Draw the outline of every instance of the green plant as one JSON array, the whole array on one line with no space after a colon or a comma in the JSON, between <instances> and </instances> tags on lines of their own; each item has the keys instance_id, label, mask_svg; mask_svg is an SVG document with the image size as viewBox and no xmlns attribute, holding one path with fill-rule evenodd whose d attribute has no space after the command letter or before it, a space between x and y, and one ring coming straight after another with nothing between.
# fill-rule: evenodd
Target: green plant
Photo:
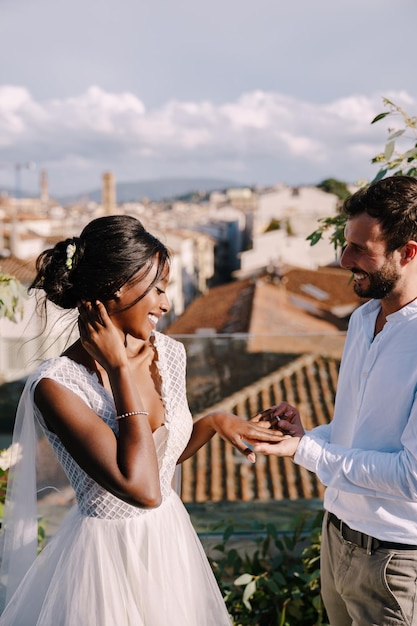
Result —
<instances>
[{"instance_id":1,"label":"green plant","mask_svg":"<svg viewBox=\"0 0 417 626\"><path fill-rule=\"evenodd\" d=\"M350 195L349 189L346 183L342 181L332 178L328 178L319 183L317 187L323 191L336 195L341 203Z\"/></svg>"},{"instance_id":2,"label":"green plant","mask_svg":"<svg viewBox=\"0 0 417 626\"><path fill-rule=\"evenodd\" d=\"M254 524L252 529L253 537L244 552L230 544L234 530L233 525L227 525L224 531L222 542L214 548L219 557L209 556L212 568L226 601L234 626L323 626L327 624L327 618L320 594L319 563L322 515L321 511L311 520L311 514L307 514L296 520L292 532L288 534L279 534L273 524Z\"/></svg>"},{"instance_id":3,"label":"green plant","mask_svg":"<svg viewBox=\"0 0 417 626\"><path fill-rule=\"evenodd\" d=\"M401 107L395 104L385 97L383 101L388 110L379 114L372 120L371 125L389 116L401 118L401 128L397 129L388 128L388 136L384 150L372 159L372 163L379 165L380 169L372 182L384 178L386 174L397 175L417 176L417 116L410 117ZM405 139L405 146L411 141L412 147L405 150L397 145L400 138Z\"/></svg>"},{"instance_id":4,"label":"green plant","mask_svg":"<svg viewBox=\"0 0 417 626\"><path fill-rule=\"evenodd\" d=\"M310 241L311 247L319 242L327 232L329 235L329 239L335 251L335 256L342 249L345 243L344 230L346 222L346 216L339 212L334 216L318 219L319 227L309 235L307 236L307 240Z\"/></svg>"},{"instance_id":5,"label":"green plant","mask_svg":"<svg viewBox=\"0 0 417 626\"><path fill-rule=\"evenodd\" d=\"M399 106L384 97L383 102L388 110L378 114L370 123L374 124L390 116L400 118L400 128L389 128L386 143L383 151L372 158L371 163L378 165L379 170L371 182L375 182L383 178L387 175L398 175L417 176L417 116L410 116ZM318 228L310 234L307 238L311 245L315 245L327 233L336 253L340 251L345 243L344 232L346 217L340 212L334 216L320 219ZM410 141L412 145L409 147ZM400 140L402 145L399 145Z\"/></svg>"},{"instance_id":6,"label":"green plant","mask_svg":"<svg viewBox=\"0 0 417 626\"><path fill-rule=\"evenodd\" d=\"M22 301L26 294L24 287L15 277L3 273L0 268L0 318L6 318L14 322L18 322L19 318L21 319L23 315L23 305Z\"/></svg>"}]
</instances>

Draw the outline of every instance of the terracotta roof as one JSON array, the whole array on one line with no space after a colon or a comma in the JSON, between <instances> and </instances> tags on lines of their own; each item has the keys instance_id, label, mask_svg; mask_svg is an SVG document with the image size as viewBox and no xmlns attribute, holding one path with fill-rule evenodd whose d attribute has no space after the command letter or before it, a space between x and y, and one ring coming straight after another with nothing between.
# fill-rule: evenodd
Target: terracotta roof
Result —
<instances>
[{"instance_id":1,"label":"terracotta roof","mask_svg":"<svg viewBox=\"0 0 417 626\"><path fill-rule=\"evenodd\" d=\"M347 273L340 274L337 270L323 272L317 280L316 273L305 270L289 270L288 279L277 284L268 277L250 278L235 281L210 289L207 293L193 301L179 318L166 329L167 333L173 335L184 335L193 334L202 329L212 329L217 333L249 333L255 335L298 335L308 333L321 334L336 333L347 329L347 316L340 317L331 311L332 306L346 306L346 312L350 312L361 303L348 283ZM319 294L326 287L329 294L329 302L324 303L316 297L302 293L302 285L313 285L311 292Z\"/></svg>"},{"instance_id":2,"label":"terracotta roof","mask_svg":"<svg viewBox=\"0 0 417 626\"><path fill-rule=\"evenodd\" d=\"M358 297L353 290L351 283L351 272L339 267L327 266L329 267L321 267L315 270L311 270L300 268L293 268L286 271L283 280L288 292L316 306L323 311L342 311L341 316L344 316L343 311L351 312L365 301Z\"/></svg>"},{"instance_id":3,"label":"terracotta roof","mask_svg":"<svg viewBox=\"0 0 417 626\"><path fill-rule=\"evenodd\" d=\"M13 276L19 280L22 284L27 286L31 284L34 279L36 274L35 263L35 259L27 260L19 259L13 256L11 256L4 258L0 258L0 268L3 273Z\"/></svg>"},{"instance_id":4,"label":"terracotta roof","mask_svg":"<svg viewBox=\"0 0 417 626\"><path fill-rule=\"evenodd\" d=\"M314 474L295 464L289 459L282 459L272 456L257 455L256 464L252 464L230 444L216 436L192 457L182 464L182 498L185 503L212 501L237 501L323 498L325 488ZM204 414L220 408L246 418L275 403L285 400L296 405L299 409L306 429L329 422L332 416L340 360L307 354L302 356L286 366L252 384L204 411ZM194 416L197 421L203 414Z\"/></svg>"},{"instance_id":5,"label":"terracotta roof","mask_svg":"<svg viewBox=\"0 0 417 626\"><path fill-rule=\"evenodd\" d=\"M250 321L255 282L251 279L231 282L211 289L205 294L193 301L182 315L170 325L166 331L169 334L192 334L201 329L209 328L214 330L218 333L231 333L248 332Z\"/></svg>"},{"instance_id":6,"label":"terracotta roof","mask_svg":"<svg viewBox=\"0 0 417 626\"><path fill-rule=\"evenodd\" d=\"M257 281L252 311L252 315L250 327L250 333L256 334L265 333L270 335L289 334L303 334L307 332L320 334L338 331L334 321L329 321L324 313L312 308L308 309L298 306L293 300L286 286L272 284L261 279Z\"/></svg>"}]
</instances>

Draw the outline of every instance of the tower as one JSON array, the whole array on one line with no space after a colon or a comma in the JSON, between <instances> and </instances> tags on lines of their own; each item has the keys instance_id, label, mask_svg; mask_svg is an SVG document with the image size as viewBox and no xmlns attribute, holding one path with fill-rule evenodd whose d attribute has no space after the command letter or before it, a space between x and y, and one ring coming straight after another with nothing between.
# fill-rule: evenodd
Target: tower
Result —
<instances>
[{"instance_id":1,"label":"tower","mask_svg":"<svg viewBox=\"0 0 417 626\"><path fill-rule=\"evenodd\" d=\"M42 170L40 174L40 196L41 204L44 208L48 205L49 199L49 193L48 178L46 170Z\"/></svg>"},{"instance_id":2,"label":"tower","mask_svg":"<svg viewBox=\"0 0 417 626\"><path fill-rule=\"evenodd\" d=\"M105 172L102 176L102 204L104 211L105 215L110 215L114 213L116 205L116 191L115 178L113 173L109 172Z\"/></svg>"}]
</instances>

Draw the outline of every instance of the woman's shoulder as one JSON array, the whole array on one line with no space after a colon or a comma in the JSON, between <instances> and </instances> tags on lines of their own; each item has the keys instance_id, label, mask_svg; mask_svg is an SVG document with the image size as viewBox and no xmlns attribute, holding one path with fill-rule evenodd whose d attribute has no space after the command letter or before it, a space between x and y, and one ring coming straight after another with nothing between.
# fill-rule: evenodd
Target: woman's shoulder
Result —
<instances>
[{"instance_id":1,"label":"woman's shoulder","mask_svg":"<svg viewBox=\"0 0 417 626\"><path fill-rule=\"evenodd\" d=\"M184 344L170 336L165 334L158 331L154 331L155 344L158 350L165 350L168 352L173 352L179 354L185 355L185 349Z\"/></svg>"},{"instance_id":2,"label":"woman's shoulder","mask_svg":"<svg viewBox=\"0 0 417 626\"><path fill-rule=\"evenodd\" d=\"M67 356L63 355L43 360L28 378L28 382L32 388L43 378L50 378L67 386L73 384L77 385L88 383L95 374L91 372L82 364L73 360Z\"/></svg>"}]
</instances>

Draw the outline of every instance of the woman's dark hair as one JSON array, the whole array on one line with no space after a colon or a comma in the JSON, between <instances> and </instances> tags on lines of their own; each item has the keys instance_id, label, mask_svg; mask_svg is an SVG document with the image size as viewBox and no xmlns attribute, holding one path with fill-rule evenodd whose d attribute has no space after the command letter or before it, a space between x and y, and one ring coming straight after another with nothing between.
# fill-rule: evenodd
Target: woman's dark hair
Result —
<instances>
[{"instance_id":1,"label":"woman's dark hair","mask_svg":"<svg viewBox=\"0 0 417 626\"><path fill-rule=\"evenodd\" d=\"M417 239L417 179L409 176L395 175L378 181L356 192L345 201L343 209L348 218L365 213L375 218L379 221L385 240L387 253L389 253L403 246L408 241Z\"/></svg>"},{"instance_id":2,"label":"woman's dark hair","mask_svg":"<svg viewBox=\"0 0 417 626\"><path fill-rule=\"evenodd\" d=\"M118 290L141 271L140 278L144 278L150 270L156 258L158 265L157 273L147 292L160 280L170 256L164 244L146 230L138 219L123 214L98 218L92 221L84 228L79 237L70 238L56 244L54 248L48 249L40 254L36 263L37 275L29 289L43 289L47 299L64 309L76 308L78 302L99 300L105 302L113 298Z\"/></svg>"}]
</instances>

